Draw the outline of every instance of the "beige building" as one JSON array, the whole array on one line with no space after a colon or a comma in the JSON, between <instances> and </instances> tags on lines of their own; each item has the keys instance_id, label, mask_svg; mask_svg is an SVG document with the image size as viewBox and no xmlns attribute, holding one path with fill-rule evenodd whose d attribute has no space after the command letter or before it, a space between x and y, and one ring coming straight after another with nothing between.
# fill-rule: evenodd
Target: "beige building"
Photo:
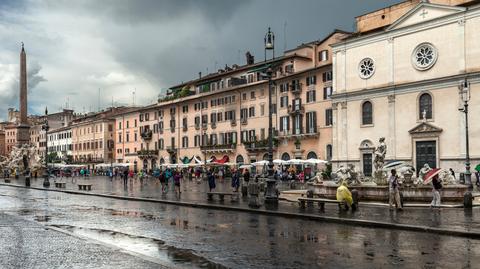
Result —
<instances>
[{"instance_id":1,"label":"beige building","mask_svg":"<svg viewBox=\"0 0 480 269\"><path fill-rule=\"evenodd\" d=\"M282 56L266 62L255 63L247 56L247 65L227 67L216 72L173 87L167 97L159 100L157 104L115 116L115 142L117 161L132 163L137 162L139 167L150 168L162 163L177 163L195 157L201 160L213 158L221 159L227 156L230 162L247 163L265 159L267 152L268 128L268 82L261 76L269 66L275 71L272 79L275 85L273 89L273 120L275 147L274 158L292 159L297 158L310 158L331 159L331 134L332 114L330 96L332 91L331 46L349 34L336 30L322 40L311 42L285 52ZM150 133L144 130L151 130L151 140Z\"/></svg>"},{"instance_id":2,"label":"beige building","mask_svg":"<svg viewBox=\"0 0 480 269\"><path fill-rule=\"evenodd\" d=\"M466 148L465 114L459 111L460 103L459 86L467 80L471 92L470 109L470 154L476 164L480 159L480 127L475 119L480 112L480 7L477 1L446 1L409 1L361 16L357 18L358 32L350 37L333 45L334 95L332 96L334 125L333 132L333 161L337 167L349 163L355 164L367 176L372 174L373 151L380 137L385 137L387 148L386 159L391 160L404 160L412 163L417 169L427 163L432 167L452 168L457 171L464 171L464 164Z\"/></svg>"}]
</instances>

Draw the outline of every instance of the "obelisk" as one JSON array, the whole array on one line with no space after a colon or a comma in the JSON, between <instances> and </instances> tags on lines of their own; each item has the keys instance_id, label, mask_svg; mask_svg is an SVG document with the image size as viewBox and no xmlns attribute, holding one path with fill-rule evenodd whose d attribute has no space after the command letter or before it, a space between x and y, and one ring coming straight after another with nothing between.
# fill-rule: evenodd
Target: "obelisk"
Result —
<instances>
[{"instance_id":1,"label":"obelisk","mask_svg":"<svg viewBox=\"0 0 480 269\"><path fill-rule=\"evenodd\" d=\"M16 134L17 142L17 147L21 146L25 144L28 144L30 139L28 119L27 118L27 80L26 59L26 55L23 42L22 43L22 47L20 55L20 90L19 97L20 101L19 103L20 109L19 107L20 113L20 121L17 127L17 136Z\"/></svg>"}]
</instances>

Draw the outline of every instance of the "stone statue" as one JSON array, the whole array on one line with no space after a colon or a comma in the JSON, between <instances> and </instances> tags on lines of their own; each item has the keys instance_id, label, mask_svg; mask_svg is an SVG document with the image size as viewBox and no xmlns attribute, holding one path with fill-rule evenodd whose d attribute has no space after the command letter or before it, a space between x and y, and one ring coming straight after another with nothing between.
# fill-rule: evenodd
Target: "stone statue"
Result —
<instances>
[{"instance_id":1,"label":"stone statue","mask_svg":"<svg viewBox=\"0 0 480 269\"><path fill-rule=\"evenodd\" d=\"M360 180L359 179L359 175L357 171L355 169L355 165L353 164L349 164L347 170L349 174L348 184L361 184Z\"/></svg>"},{"instance_id":2,"label":"stone statue","mask_svg":"<svg viewBox=\"0 0 480 269\"><path fill-rule=\"evenodd\" d=\"M350 176L348 171L346 167L342 165L342 167L341 165L337 171L336 170L337 182L335 183L339 183L339 184L347 180Z\"/></svg>"},{"instance_id":3,"label":"stone statue","mask_svg":"<svg viewBox=\"0 0 480 269\"><path fill-rule=\"evenodd\" d=\"M385 158L387 147L384 141L385 141L385 138L383 137L382 136L379 140L379 144L374 153L374 164L375 168L377 171L382 169L384 165Z\"/></svg>"},{"instance_id":4,"label":"stone statue","mask_svg":"<svg viewBox=\"0 0 480 269\"><path fill-rule=\"evenodd\" d=\"M442 170L439 175L440 181L441 179L442 184L446 185L451 184L455 184L455 179L451 173L447 170Z\"/></svg>"}]
</instances>

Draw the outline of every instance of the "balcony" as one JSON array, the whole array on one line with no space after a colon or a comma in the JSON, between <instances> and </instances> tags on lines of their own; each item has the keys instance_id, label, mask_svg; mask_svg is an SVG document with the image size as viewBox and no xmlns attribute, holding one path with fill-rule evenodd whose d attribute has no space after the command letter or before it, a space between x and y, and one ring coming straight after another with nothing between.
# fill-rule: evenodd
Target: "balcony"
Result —
<instances>
[{"instance_id":1,"label":"balcony","mask_svg":"<svg viewBox=\"0 0 480 269\"><path fill-rule=\"evenodd\" d=\"M175 146L167 146L166 151L171 154L171 153L175 153L177 150Z\"/></svg>"},{"instance_id":2,"label":"balcony","mask_svg":"<svg viewBox=\"0 0 480 269\"><path fill-rule=\"evenodd\" d=\"M195 129L198 130L200 129L200 124L198 123L195 124Z\"/></svg>"},{"instance_id":3,"label":"balcony","mask_svg":"<svg viewBox=\"0 0 480 269\"><path fill-rule=\"evenodd\" d=\"M297 83L295 84L291 84L289 85L290 89L290 91L294 94L300 94L302 90L302 83Z\"/></svg>"},{"instance_id":4,"label":"balcony","mask_svg":"<svg viewBox=\"0 0 480 269\"><path fill-rule=\"evenodd\" d=\"M217 127L216 122L212 122L211 124L211 128L214 129Z\"/></svg>"},{"instance_id":5,"label":"balcony","mask_svg":"<svg viewBox=\"0 0 480 269\"><path fill-rule=\"evenodd\" d=\"M208 124L206 123L202 123L201 127L202 125L202 130L207 130L208 126Z\"/></svg>"},{"instance_id":6,"label":"balcony","mask_svg":"<svg viewBox=\"0 0 480 269\"><path fill-rule=\"evenodd\" d=\"M184 125L185 126L182 126L183 133L184 131L185 133L188 129L188 127Z\"/></svg>"},{"instance_id":7,"label":"balcony","mask_svg":"<svg viewBox=\"0 0 480 269\"><path fill-rule=\"evenodd\" d=\"M230 143L232 144L222 144L208 145L204 145L200 146L201 151L220 153L229 153L235 151L237 145L234 143Z\"/></svg>"},{"instance_id":8,"label":"balcony","mask_svg":"<svg viewBox=\"0 0 480 269\"><path fill-rule=\"evenodd\" d=\"M247 118L243 118L241 119L240 120L241 124L244 125L248 124L248 122Z\"/></svg>"},{"instance_id":9,"label":"balcony","mask_svg":"<svg viewBox=\"0 0 480 269\"><path fill-rule=\"evenodd\" d=\"M250 152L254 152L267 151L268 149L268 139L264 139L262 140L250 142L247 141L243 142L245 149ZM273 138L273 149L276 150L274 149L278 146L279 142L277 138Z\"/></svg>"},{"instance_id":10,"label":"balcony","mask_svg":"<svg viewBox=\"0 0 480 269\"><path fill-rule=\"evenodd\" d=\"M303 114L305 112L304 107L303 105L289 105L288 108L288 113L291 114Z\"/></svg>"},{"instance_id":11,"label":"balcony","mask_svg":"<svg viewBox=\"0 0 480 269\"><path fill-rule=\"evenodd\" d=\"M170 130L173 134L175 131L175 127L170 127Z\"/></svg>"},{"instance_id":12,"label":"balcony","mask_svg":"<svg viewBox=\"0 0 480 269\"><path fill-rule=\"evenodd\" d=\"M237 125L236 120L231 120L230 123L232 127Z\"/></svg>"},{"instance_id":13,"label":"balcony","mask_svg":"<svg viewBox=\"0 0 480 269\"><path fill-rule=\"evenodd\" d=\"M157 150L139 150L141 151L137 151L137 154L140 159L147 159L158 158L158 155L159 151Z\"/></svg>"},{"instance_id":14,"label":"balcony","mask_svg":"<svg viewBox=\"0 0 480 269\"><path fill-rule=\"evenodd\" d=\"M279 131L278 136L279 138L286 139L299 139L310 138L310 137L314 138L318 138L320 134L319 133L317 128L309 128L311 129L306 131L308 132L304 132L303 128L299 128L301 129L291 130L287 130Z\"/></svg>"}]
</instances>

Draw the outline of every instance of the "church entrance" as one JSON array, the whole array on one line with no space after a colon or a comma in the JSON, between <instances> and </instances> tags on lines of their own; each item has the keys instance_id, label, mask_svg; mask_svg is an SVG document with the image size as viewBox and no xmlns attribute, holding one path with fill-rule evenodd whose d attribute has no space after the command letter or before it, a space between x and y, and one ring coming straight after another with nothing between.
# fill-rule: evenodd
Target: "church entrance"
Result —
<instances>
[{"instance_id":1,"label":"church entrance","mask_svg":"<svg viewBox=\"0 0 480 269\"><path fill-rule=\"evenodd\" d=\"M436 168L437 164L436 165L437 160L436 151L436 141L416 141L416 168L417 174L424 165L424 164L428 164L431 168Z\"/></svg>"}]
</instances>

